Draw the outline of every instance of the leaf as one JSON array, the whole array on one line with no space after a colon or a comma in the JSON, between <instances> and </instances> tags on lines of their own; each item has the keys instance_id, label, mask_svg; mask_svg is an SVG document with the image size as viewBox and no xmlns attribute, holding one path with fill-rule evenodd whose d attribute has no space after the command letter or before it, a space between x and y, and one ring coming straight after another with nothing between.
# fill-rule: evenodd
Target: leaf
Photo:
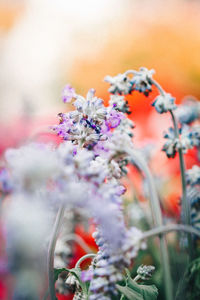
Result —
<instances>
[{"instance_id":1,"label":"leaf","mask_svg":"<svg viewBox=\"0 0 200 300\"><path fill-rule=\"evenodd\" d=\"M131 300L135 299L133 300L143 300L143 297L137 292L133 290L127 286L124 286L116 285L117 289L125 296L126 296L127 299Z\"/></svg>"},{"instance_id":2,"label":"leaf","mask_svg":"<svg viewBox=\"0 0 200 300\"><path fill-rule=\"evenodd\" d=\"M58 278L58 277L62 272L67 271L69 270L64 268L56 269L54 267L54 280L55 282Z\"/></svg>"},{"instance_id":3,"label":"leaf","mask_svg":"<svg viewBox=\"0 0 200 300\"><path fill-rule=\"evenodd\" d=\"M182 279L180 281L177 291L176 295L176 299L183 299L183 297L187 300L193 300L200 299L200 258L197 258L190 263L185 272Z\"/></svg>"},{"instance_id":4,"label":"leaf","mask_svg":"<svg viewBox=\"0 0 200 300\"><path fill-rule=\"evenodd\" d=\"M77 279L78 280L80 285L83 292L83 293L87 295L89 286L86 284L88 283L82 282L81 277L81 270L78 268L73 268L71 269L66 269L66 271L67 271L74 275Z\"/></svg>"},{"instance_id":5,"label":"leaf","mask_svg":"<svg viewBox=\"0 0 200 300\"><path fill-rule=\"evenodd\" d=\"M158 290L155 285L140 285L138 284L130 278L128 280L128 286L136 291L142 295L144 300L156 300L158 296Z\"/></svg>"},{"instance_id":6,"label":"leaf","mask_svg":"<svg viewBox=\"0 0 200 300\"><path fill-rule=\"evenodd\" d=\"M158 291L155 285L140 285L138 284L129 277L127 281L127 286L123 286L117 285L118 290L128 299L133 300L156 300L158 295Z\"/></svg>"}]
</instances>

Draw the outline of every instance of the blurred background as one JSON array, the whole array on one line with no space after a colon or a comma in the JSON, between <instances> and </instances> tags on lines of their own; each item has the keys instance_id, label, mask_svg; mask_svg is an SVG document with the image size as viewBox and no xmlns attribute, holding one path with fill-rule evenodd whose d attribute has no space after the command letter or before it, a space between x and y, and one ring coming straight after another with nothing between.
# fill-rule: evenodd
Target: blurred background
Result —
<instances>
[{"instance_id":1,"label":"blurred background","mask_svg":"<svg viewBox=\"0 0 200 300\"><path fill-rule=\"evenodd\" d=\"M170 0L166 1L156 0L72 0L0 0L0 155L9 147L18 146L27 139L49 140L49 126L58 122L57 114L68 109L61 99L62 90L67 83L73 85L77 93L85 95L89 88L95 88L99 97L108 100L108 86L103 80L106 74L113 76L128 69L137 69L142 66L155 69L156 73L155 77L163 86L165 90L175 96L178 104L187 95L192 95L198 99L200 94L200 1L184 0ZM162 133L171 123L168 114L161 117L151 106L156 93L151 93L149 99L139 93L135 93L128 99L133 112L131 116L136 125L134 141L136 146L144 146L153 143L155 148L154 154L160 160L155 160L153 167L157 173L179 172L178 164L168 160L160 150L163 144ZM194 155L189 153L187 157L187 168L194 162Z\"/></svg>"}]
</instances>

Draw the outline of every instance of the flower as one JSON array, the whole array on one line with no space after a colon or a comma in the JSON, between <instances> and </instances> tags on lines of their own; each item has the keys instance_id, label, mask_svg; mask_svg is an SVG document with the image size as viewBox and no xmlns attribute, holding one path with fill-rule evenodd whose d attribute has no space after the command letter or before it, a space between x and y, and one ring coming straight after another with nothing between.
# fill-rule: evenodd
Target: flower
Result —
<instances>
[{"instance_id":1,"label":"flower","mask_svg":"<svg viewBox=\"0 0 200 300\"><path fill-rule=\"evenodd\" d=\"M200 115L200 103L194 99L192 98L186 98L181 105L180 104L176 110L175 114L181 124L189 124L196 120Z\"/></svg>"},{"instance_id":2,"label":"flower","mask_svg":"<svg viewBox=\"0 0 200 300\"><path fill-rule=\"evenodd\" d=\"M109 102L110 107L114 108L115 109L124 113L130 114L131 113L130 110L128 103L129 102L125 100L124 96L119 95L115 94L113 95L111 95Z\"/></svg>"},{"instance_id":3,"label":"flower","mask_svg":"<svg viewBox=\"0 0 200 300\"><path fill-rule=\"evenodd\" d=\"M148 96L152 89L152 76L155 72L153 69L149 70L147 68L143 67L141 67L137 73L138 74L135 74L131 80L131 82L133 86L133 90L140 91L138 92L144 93L145 96Z\"/></svg>"},{"instance_id":4,"label":"flower","mask_svg":"<svg viewBox=\"0 0 200 300\"><path fill-rule=\"evenodd\" d=\"M124 117L124 115L120 112L118 112L114 109L110 109L112 110L108 110L108 112L107 119L105 123L108 128L108 130L112 128L115 128L119 126L121 121Z\"/></svg>"},{"instance_id":5,"label":"flower","mask_svg":"<svg viewBox=\"0 0 200 300\"><path fill-rule=\"evenodd\" d=\"M179 139L176 144L176 149L179 150L177 149L182 149L183 153L187 153L187 150L193 148L194 144L194 142L192 138L192 134L190 130L190 127L186 125L184 125L180 130L180 132L181 134Z\"/></svg>"},{"instance_id":6,"label":"flower","mask_svg":"<svg viewBox=\"0 0 200 300\"><path fill-rule=\"evenodd\" d=\"M190 211L191 217L191 222L194 227L199 230L200 230L200 190L199 185L197 186L191 186L187 187L186 192L187 198L190 203L191 207L191 213Z\"/></svg>"},{"instance_id":7,"label":"flower","mask_svg":"<svg viewBox=\"0 0 200 300\"><path fill-rule=\"evenodd\" d=\"M139 275L142 280L147 280L151 278L154 271L155 271L155 267L151 265L141 265L137 270L137 274Z\"/></svg>"},{"instance_id":8,"label":"flower","mask_svg":"<svg viewBox=\"0 0 200 300\"><path fill-rule=\"evenodd\" d=\"M104 79L104 81L110 83L111 86L108 91L113 94L130 94L132 90L132 85L128 77L124 74L119 74L113 77L109 76L106 76Z\"/></svg>"},{"instance_id":9,"label":"flower","mask_svg":"<svg viewBox=\"0 0 200 300\"><path fill-rule=\"evenodd\" d=\"M66 140L71 141L75 144L92 149L98 141L104 140L108 137L104 134L104 129L106 126L105 122L107 121L109 125L114 127L118 126L120 115L113 110L113 112L104 106L102 99L95 97L95 89L90 89L86 97L86 100L83 96L76 95L76 99L73 104L76 109L68 113L58 115L61 117L60 124L53 127L57 134L64 138ZM106 131L108 131L108 127Z\"/></svg>"},{"instance_id":10,"label":"flower","mask_svg":"<svg viewBox=\"0 0 200 300\"><path fill-rule=\"evenodd\" d=\"M174 158L177 151L176 146L176 145L178 141L178 140L175 136L174 130L171 126L168 130L168 132L164 132L164 138L168 140L166 142L163 146L162 151L165 151L168 158Z\"/></svg>"},{"instance_id":11,"label":"flower","mask_svg":"<svg viewBox=\"0 0 200 300\"><path fill-rule=\"evenodd\" d=\"M196 165L195 164L192 168L186 171L186 179L188 184L192 185L199 184L200 182L200 167Z\"/></svg>"},{"instance_id":12,"label":"flower","mask_svg":"<svg viewBox=\"0 0 200 300\"><path fill-rule=\"evenodd\" d=\"M153 106L154 106L158 113L164 113L169 111L172 110L176 109L176 105L174 104L175 98L170 95L172 94L166 93L163 95L161 95L157 96L152 105Z\"/></svg>"},{"instance_id":13,"label":"flower","mask_svg":"<svg viewBox=\"0 0 200 300\"><path fill-rule=\"evenodd\" d=\"M129 230L125 230L121 238L121 245L117 248L110 248L110 246L104 238L101 232L101 229L95 232L93 235L99 248L99 250L95 259L95 263L93 267L93 277L90 284L90 300L105 299L111 299L112 297L117 295L115 284L123 279L122 274L123 270L130 265L132 259L137 256L138 251L140 248L144 249L147 245L144 243L139 243L140 238L142 233L136 228L132 228ZM91 277L91 270L89 270L90 274Z\"/></svg>"},{"instance_id":14,"label":"flower","mask_svg":"<svg viewBox=\"0 0 200 300\"><path fill-rule=\"evenodd\" d=\"M192 149L195 146L199 146L200 144L200 127L198 126L189 127L188 125L184 125L179 131L180 135L179 138L176 138L175 133L173 128L169 128L168 132L164 132L164 138L168 139L167 140L162 149L162 150L166 152L166 153L169 158L173 158L178 150L182 148L183 153L187 153L188 149Z\"/></svg>"},{"instance_id":15,"label":"flower","mask_svg":"<svg viewBox=\"0 0 200 300\"><path fill-rule=\"evenodd\" d=\"M68 84L67 84L64 89L62 95L62 99L64 103L69 103L72 99L76 97L75 89Z\"/></svg>"},{"instance_id":16,"label":"flower","mask_svg":"<svg viewBox=\"0 0 200 300\"><path fill-rule=\"evenodd\" d=\"M197 147L199 147L200 145L200 127L199 125L195 125L191 127L190 131L190 135L192 142L193 145Z\"/></svg>"}]
</instances>

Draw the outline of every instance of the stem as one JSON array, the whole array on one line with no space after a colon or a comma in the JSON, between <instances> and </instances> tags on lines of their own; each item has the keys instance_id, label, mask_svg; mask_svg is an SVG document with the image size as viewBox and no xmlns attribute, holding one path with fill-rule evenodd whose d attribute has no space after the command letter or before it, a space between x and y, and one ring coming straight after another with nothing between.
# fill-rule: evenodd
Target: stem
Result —
<instances>
[{"instance_id":1,"label":"stem","mask_svg":"<svg viewBox=\"0 0 200 300\"><path fill-rule=\"evenodd\" d=\"M52 235L50 241L48 251L48 276L49 288L50 298L51 300L55 300L56 298L55 288L54 271L54 255L57 238L61 227L62 221L64 214L64 205L61 205L58 211L53 229Z\"/></svg>"},{"instance_id":2,"label":"stem","mask_svg":"<svg viewBox=\"0 0 200 300\"><path fill-rule=\"evenodd\" d=\"M140 275L138 275L132 280L136 282L141 278Z\"/></svg>"},{"instance_id":3,"label":"stem","mask_svg":"<svg viewBox=\"0 0 200 300\"><path fill-rule=\"evenodd\" d=\"M166 92L164 90L158 82L152 79L150 80L153 86L154 85L158 90L162 96L165 96Z\"/></svg>"},{"instance_id":4,"label":"stem","mask_svg":"<svg viewBox=\"0 0 200 300\"><path fill-rule=\"evenodd\" d=\"M156 236L160 234L166 234L172 231L179 231L188 232L186 233L197 235L200 239L200 231L196 229L191 226L180 224L168 224L170 225L161 226L152 229L148 231L144 232L141 238L141 240L143 240L151 237Z\"/></svg>"},{"instance_id":5,"label":"stem","mask_svg":"<svg viewBox=\"0 0 200 300\"><path fill-rule=\"evenodd\" d=\"M184 217L184 224L190 225L191 221L190 220L190 204L187 200L186 195L186 188L185 169L185 164L182 150L181 147L178 151L180 164L181 174L182 192L182 198ZM172 119L174 127L175 136L178 140L179 138L179 132L178 128L177 121L173 112L170 109L170 112Z\"/></svg>"},{"instance_id":6,"label":"stem","mask_svg":"<svg viewBox=\"0 0 200 300\"><path fill-rule=\"evenodd\" d=\"M96 254L92 253L88 254L87 254L81 257L77 262L75 266L75 268L80 268L80 264L86 259L88 258L92 258L96 257Z\"/></svg>"},{"instance_id":7,"label":"stem","mask_svg":"<svg viewBox=\"0 0 200 300\"><path fill-rule=\"evenodd\" d=\"M132 160L135 165L142 171L143 171L146 176L147 179L150 196L150 206L151 208L153 221L154 225L159 226L161 226L163 223L162 219L162 215L160 207L159 199L158 199L153 177L146 162L141 155L137 150L132 150L127 154L130 154Z\"/></svg>"},{"instance_id":8,"label":"stem","mask_svg":"<svg viewBox=\"0 0 200 300\"><path fill-rule=\"evenodd\" d=\"M190 205L189 201L187 201L186 187L185 168L185 164L184 159L183 152L181 148L179 148L178 151L180 166L181 174L182 194L182 205L183 221L185 225L189 225L191 224L191 220ZM174 128L175 136L178 140L179 138L179 131L177 121L173 111L169 110L171 115ZM187 234L188 244L189 255L190 259L192 259L194 255L193 251L192 238L190 234Z\"/></svg>"},{"instance_id":9,"label":"stem","mask_svg":"<svg viewBox=\"0 0 200 300\"><path fill-rule=\"evenodd\" d=\"M126 76L130 74L133 75L137 75L139 72L135 70L128 70L124 73Z\"/></svg>"},{"instance_id":10,"label":"stem","mask_svg":"<svg viewBox=\"0 0 200 300\"><path fill-rule=\"evenodd\" d=\"M186 189L185 168L185 165L183 153L182 148L178 149L179 158L181 174L182 192L182 206L183 218L184 224L189 225L191 224L191 217L190 208L190 204L187 200ZM174 114L172 110L169 110L169 111L171 115L174 128L175 136L178 140L179 138L179 134L178 123ZM193 250L192 239L191 235L188 234L187 237L188 241L188 245L189 255L190 259L192 259L194 255ZM159 90L160 94L164 96L165 95L165 91L164 90L155 80L151 79L152 84L154 84L157 88Z\"/></svg>"},{"instance_id":11,"label":"stem","mask_svg":"<svg viewBox=\"0 0 200 300\"><path fill-rule=\"evenodd\" d=\"M149 189L150 197L150 202L153 220L154 224L158 227L163 226L163 223L162 214L159 201L154 183L154 180L152 175L147 164L141 155L141 154L134 150L130 150L128 154L130 155L132 160L133 160L135 165L137 165L139 169L141 169L144 173L146 175ZM159 237L160 241L161 259L161 261L163 268L165 286L166 298L168 300L173 300L173 289L170 271L170 267L169 260L167 245L165 237L161 232Z\"/></svg>"}]
</instances>

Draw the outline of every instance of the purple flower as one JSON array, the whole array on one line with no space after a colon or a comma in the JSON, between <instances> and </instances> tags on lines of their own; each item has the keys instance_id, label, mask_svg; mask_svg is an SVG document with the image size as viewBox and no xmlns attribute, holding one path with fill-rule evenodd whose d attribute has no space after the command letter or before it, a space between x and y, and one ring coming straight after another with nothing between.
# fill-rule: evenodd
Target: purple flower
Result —
<instances>
[{"instance_id":1,"label":"purple flower","mask_svg":"<svg viewBox=\"0 0 200 300\"><path fill-rule=\"evenodd\" d=\"M121 121L122 118L123 120L124 116L122 113L115 111L117 110L112 109L109 113L108 117L107 118L106 124L108 127L109 128L114 128L118 127Z\"/></svg>"},{"instance_id":2,"label":"purple flower","mask_svg":"<svg viewBox=\"0 0 200 300\"><path fill-rule=\"evenodd\" d=\"M62 95L62 99L64 103L69 103L72 99L73 98L76 96L75 89L68 84L67 84L64 89Z\"/></svg>"}]
</instances>

